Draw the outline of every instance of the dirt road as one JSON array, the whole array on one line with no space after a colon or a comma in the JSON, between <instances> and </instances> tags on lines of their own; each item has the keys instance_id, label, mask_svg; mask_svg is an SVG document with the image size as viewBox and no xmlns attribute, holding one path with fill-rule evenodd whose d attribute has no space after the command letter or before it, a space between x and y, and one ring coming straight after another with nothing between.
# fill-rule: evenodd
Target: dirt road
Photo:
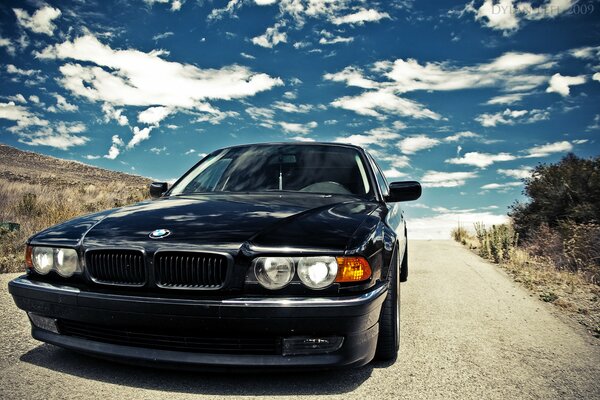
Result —
<instances>
[{"instance_id":1,"label":"dirt road","mask_svg":"<svg viewBox=\"0 0 600 400\"><path fill-rule=\"evenodd\" d=\"M375 363L356 370L320 373L256 374L214 374L165 371L127 366L98 360L40 343L30 338L27 317L15 307L6 289L7 282L16 274L0 276L0 399L51 399L74 398L107 399L168 399L273 396L292 398L307 397L374 399L510 399L600 398L600 340L592 338L574 323L556 315L550 306L531 296L511 281L503 272L451 241L415 241L410 243L410 279L402 287L401 354L394 365Z\"/></svg>"}]
</instances>

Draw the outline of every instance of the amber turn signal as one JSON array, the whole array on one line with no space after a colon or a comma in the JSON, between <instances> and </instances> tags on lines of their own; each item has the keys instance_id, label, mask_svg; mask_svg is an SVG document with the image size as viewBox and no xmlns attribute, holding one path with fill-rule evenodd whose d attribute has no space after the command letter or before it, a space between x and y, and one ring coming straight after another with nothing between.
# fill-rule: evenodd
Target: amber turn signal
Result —
<instances>
[{"instance_id":1,"label":"amber turn signal","mask_svg":"<svg viewBox=\"0 0 600 400\"><path fill-rule=\"evenodd\" d=\"M362 257L337 257L336 260L338 264L338 270L335 282L354 282L363 281L370 278L372 273L371 268L367 260Z\"/></svg>"},{"instance_id":2,"label":"amber turn signal","mask_svg":"<svg viewBox=\"0 0 600 400\"><path fill-rule=\"evenodd\" d=\"M33 247L28 245L26 248L25 258L26 264L27 269L34 269L32 257Z\"/></svg>"}]
</instances>

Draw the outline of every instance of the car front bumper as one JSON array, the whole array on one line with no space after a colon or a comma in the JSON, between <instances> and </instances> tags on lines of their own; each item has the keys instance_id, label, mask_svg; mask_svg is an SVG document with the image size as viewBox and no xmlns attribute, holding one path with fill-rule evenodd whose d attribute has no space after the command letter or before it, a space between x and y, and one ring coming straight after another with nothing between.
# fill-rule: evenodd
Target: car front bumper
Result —
<instances>
[{"instance_id":1,"label":"car front bumper","mask_svg":"<svg viewBox=\"0 0 600 400\"><path fill-rule=\"evenodd\" d=\"M137 296L89 291L69 286L37 281L22 275L9 283L9 289L18 307L30 313L58 321L58 333L32 325L32 336L41 341L104 358L139 364L178 368L210 368L287 367L294 369L345 367L359 367L371 361L375 353L378 333L378 323L381 307L387 293L387 287L382 284L365 293L350 296L317 298L281 297L264 298L244 297L216 300ZM128 343L126 339L108 340L100 334L98 338L61 331L61 321L68 321L83 326L87 324L99 332L118 326L126 337L129 330L144 332L164 327L172 331L184 330L202 337L218 338L222 336L255 337L271 337L281 342L287 338L299 338L344 337L340 349L320 353L283 356L282 352L270 354L246 354L242 351L232 354L191 351Z\"/></svg>"}]
</instances>

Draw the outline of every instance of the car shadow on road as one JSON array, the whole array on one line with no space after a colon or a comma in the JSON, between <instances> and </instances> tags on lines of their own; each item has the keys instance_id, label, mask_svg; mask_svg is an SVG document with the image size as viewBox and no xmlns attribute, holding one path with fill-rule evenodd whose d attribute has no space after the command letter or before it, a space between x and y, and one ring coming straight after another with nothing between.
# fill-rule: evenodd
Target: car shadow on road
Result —
<instances>
[{"instance_id":1,"label":"car shadow on road","mask_svg":"<svg viewBox=\"0 0 600 400\"><path fill-rule=\"evenodd\" d=\"M283 372L279 371L266 373L254 372L202 372L171 370L134 366L99 359L46 344L42 344L21 356L19 360L33 365L77 377L119 385L160 391L214 395L250 395L255 396L340 394L351 392L361 385L371 376L373 369L389 367L392 363L372 363L360 368L345 370L343 374L335 371L303 372Z\"/></svg>"}]
</instances>

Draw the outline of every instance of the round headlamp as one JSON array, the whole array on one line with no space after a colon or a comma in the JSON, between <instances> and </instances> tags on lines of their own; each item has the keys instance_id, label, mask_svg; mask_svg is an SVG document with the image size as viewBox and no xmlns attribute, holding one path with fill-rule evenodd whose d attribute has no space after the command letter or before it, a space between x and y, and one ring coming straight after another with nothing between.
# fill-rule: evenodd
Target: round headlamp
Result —
<instances>
[{"instance_id":1,"label":"round headlamp","mask_svg":"<svg viewBox=\"0 0 600 400\"><path fill-rule=\"evenodd\" d=\"M54 265L54 249L47 247L34 247L33 252L33 264L34 270L38 273L42 275L49 273L52 269Z\"/></svg>"},{"instance_id":2,"label":"round headlamp","mask_svg":"<svg viewBox=\"0 0 600 400\"><path fill-rule=\"evenodd\" d=\"M268 289L275 290L285 287L293 278L295 270L293 261L291 258L283 257L259 257L254 262L254 271L257 281L264 287Z\"/></svg>"},{"instance_id":3,"label":"round headlamp","mask_svg":"<svg viewBox=\"0 0 600 400\"><path fill-rule=\"evenodd\" d=\"M322 289L327 287L335 281L338 270L338 265L335 257L322 256L324 257L304 257L299 259L298 264L298 276L304 285L312 289Z\"/></svg>"},{"instance_id":4,"label":"round headlamp","mask_svg":"<svg viewBox=\"0 0 600 400\"><path fill-rule=\"evenodd\" d=\"M69 277L73 275L78 269L79 264L78 255L75 249L59 248L61 249L57 249L56 256L56 261L55 268L58 274L64 277Z\"/></svg>"}]
</instances>

